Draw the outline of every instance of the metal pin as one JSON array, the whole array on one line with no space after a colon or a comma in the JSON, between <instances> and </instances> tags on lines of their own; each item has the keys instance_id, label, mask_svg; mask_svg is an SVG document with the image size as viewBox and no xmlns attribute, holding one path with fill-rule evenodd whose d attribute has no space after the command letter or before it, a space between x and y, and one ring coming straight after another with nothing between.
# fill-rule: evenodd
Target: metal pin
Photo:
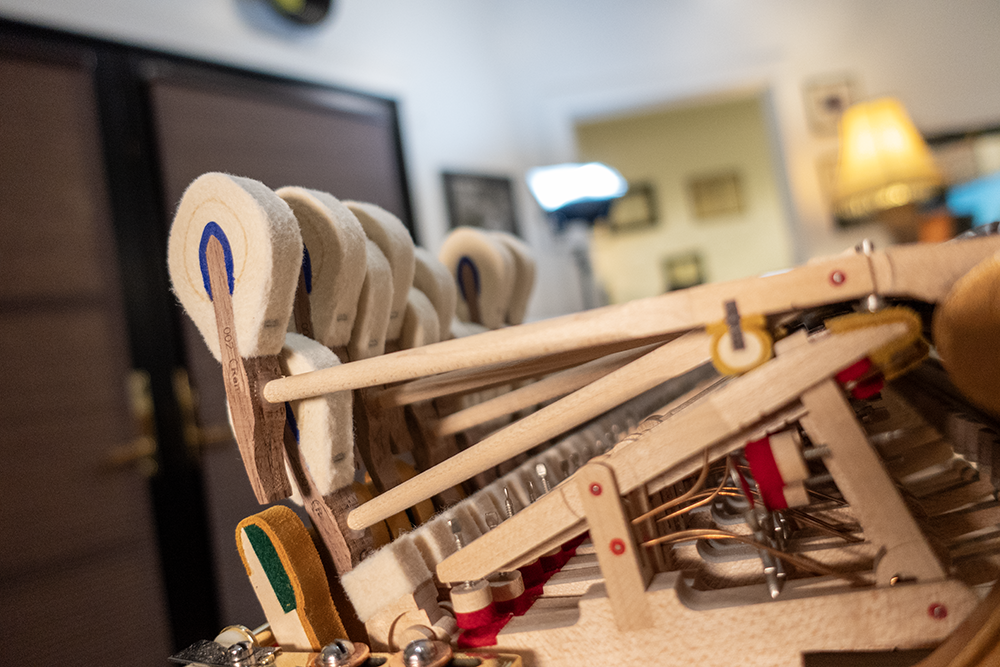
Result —
<instances>
[{"instance_id":1,"label":"metal pin","mask_svg":"<svg viewBox=\"0 0 1000 667\"><path fill-rule=\"evenodd\" d=\"M507 487L505 486L503 490L504 492L504 502L506 514L508 519L513 517L514 512L514 508L511 500L509 492Z\"/></svg>"},{"instance_id":2,"label":"metal pin","mask_svg":"<svg viewBox=\"0 0 1000 667\"><path fill-rule=\"evenodd\" d=\"M546 465L543 463L537 463L535 466L535 471L541 482L543 494L546 494L551 490L548 482L548 471Z\"/></svg>"},{"instance_id":3,"label":"metal pin","mask_svg":"<svg viewBox=\"0 0 1000 667\"><path fill-rule=\"evenodd\" d=\"M460 523L458 519L449 519L447 523L453 535L457 549L461 550L464 546L461 534L462 530Z\"/></svg>"},{"instance_id":4,"label":"metal pin","mask_svg":"<svg viewBox=\"0 0 1000 667\"><path fill-rule=\"evenodd\" d=\"M530 503L534 503L537 499L537 496L535 492L534 486L531 480L527 480L527 489Z\"/></svg>"},{"instance_id":5,"label":"metal pin","mask_svg":"<svg viewBox=\"0 0 1000 667\"><path fill-rule=\"evenodd\" d=\"M830 455L830 450L828 446L824 445L815 446L813 447L802 449L802 457L807 461L824 458Z\"/></svg>"},{"instance_id":6,"label":"metal pin","mask_svg":"<svg viewBox=\"0 0 1000 667\"><path fill-rule=\"evenodd\" d=\"M499 514L494 511L488 511L485 515L485 521L489 529L492 530L500 525L500 521Z\"/></svg>"}]
</instances>

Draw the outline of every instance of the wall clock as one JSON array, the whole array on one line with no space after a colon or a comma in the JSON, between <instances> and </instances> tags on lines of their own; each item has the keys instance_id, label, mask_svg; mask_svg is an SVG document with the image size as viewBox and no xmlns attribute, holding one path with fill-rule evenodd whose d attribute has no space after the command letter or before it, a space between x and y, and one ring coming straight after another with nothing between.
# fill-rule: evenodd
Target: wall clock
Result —
<instances>
[{"instance_id":1,"label":"wall clock","mask_svg":"<svg viewBox=\"0 0 1000 667\"><path fill-rule=\"evenodd\" d=\"M298 24L307 25L313 25L322 22L331 12L335 0L269 0L269 4L283 17Z\"/></svg>"}]
</instances>

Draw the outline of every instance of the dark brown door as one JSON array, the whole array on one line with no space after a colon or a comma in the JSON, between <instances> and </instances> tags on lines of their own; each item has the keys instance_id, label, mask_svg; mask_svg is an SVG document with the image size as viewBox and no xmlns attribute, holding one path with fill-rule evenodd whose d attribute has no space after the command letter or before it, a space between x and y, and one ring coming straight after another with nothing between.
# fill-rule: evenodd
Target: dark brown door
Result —
<instances>
[{"instance_id":1,"label":"dark brown door","mask_svg":"<svg viewBox=\"0 0 1000 667\"><path fill-rule=\"evenodd\" d=\"M131 364L108 199L91 59L86 53L66 52L65 57L33 58L0 51L0 379L0 535L0 625L3 629L6 663L39 664L162 665L172 649L148 481L155 464L147 456L152 440L139 440L141 426L130 408L129 377L139 397L143 394L143 375L130 376Z\"/></svg>"}]
</instances>

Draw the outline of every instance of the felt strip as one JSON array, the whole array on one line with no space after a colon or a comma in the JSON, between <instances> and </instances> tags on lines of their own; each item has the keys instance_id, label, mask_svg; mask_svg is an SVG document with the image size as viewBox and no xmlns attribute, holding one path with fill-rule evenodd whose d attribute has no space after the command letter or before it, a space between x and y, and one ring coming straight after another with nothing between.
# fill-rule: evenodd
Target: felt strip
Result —
<instances>
[{"instance_id":1,"label":"felt strip","mask_svg":"<svg viewBox=\"0 0 1000 667\"><path fill-rule=\"evenodd\" d=\"M520 616L525 614L536 600L542 595L545 582L559 570L548 573L542 573L539 582L528 589L528 578L524 578L526 589L524 593L513 601L513 605L506 605L502 607L507 613L500 612L501 606L494 602L496 617L493 621L477 627L471 630L463 630L457 639L457 646L462 649L477 648L496 645L498 634L514 616ZM567 560L575 554L575 546L568 554ZM520 568L523 577L526 568Z\"/></svg>"},{"instance_id":2,"label":"felt strip","mask_svg":"<svg viewBox=\"0 0 1000 667\"><path fill-rule=\"evenodd\" d=\"M457 612L455 614L456 623L460 629L467 630L475 629L496 621L497 617L496 604L491 602L485 608L472 612L465 613Z\"/></svg>"},{"instance_id":3,"label":"felt strip","mask_svg":"<svg viewBox=\"0 0 1000 667\"><path fill-rule=\"evenodd\" d=\"M274 546L268 537L258 525L246 525L244 530L261 564L282 609L286 612L296 609L296 599L294 589Z\"/></svg>"},{"instance_id":4,"label":"felt strip","mask_svg":"<svg viewBox=\"0 0 1000 667\"><path fill-rule=\"evenodd\" d=\"M747 443L744 449L744 453L765 506L770 510L786 509L788 505L783 492L785 483L781 475L771 449L769 439L765 438Z\"/></svg>"}]
</instances>

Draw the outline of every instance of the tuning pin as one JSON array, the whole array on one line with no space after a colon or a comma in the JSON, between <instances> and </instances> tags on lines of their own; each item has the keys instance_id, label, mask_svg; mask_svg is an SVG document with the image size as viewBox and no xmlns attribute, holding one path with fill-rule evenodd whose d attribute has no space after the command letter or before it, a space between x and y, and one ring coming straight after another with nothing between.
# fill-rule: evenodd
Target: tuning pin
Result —
<instances>
[{"instance_id":1,"label":"tuning pin","mask_svg":"<svg viewBox=\"0 0 1000 667\"><path fill-rule=\"evenodd\" d=\"M509 492L506 486L503 488L504 494L504 502L506 514L508 519L512 517L514 513L514 509L513 504L511 500Z\"/></svg>"},{"instance_id":2,"label":"tuning pin","mask_svg":"<svg viewBox=\"0 0 1000 667\"><path fill-rule=\"evenodd\" d=\"M537 499L537 496L535 492L534 486L531 480L527 480L526 484L527 486L527 490L530 503L534 503Z\"/></svg>"},{"instance_id":3,"label":"tuning pin","mask_svg":"<svg viewBox=\"0 0 1000 667\"><path fill-rule=\"evenodd\" d=\"M498 513L494 511L488 511L485 515L485 521L489 529L492 530L499 526L500 522L500 518Z\"/></svg>"}]
</instances>

